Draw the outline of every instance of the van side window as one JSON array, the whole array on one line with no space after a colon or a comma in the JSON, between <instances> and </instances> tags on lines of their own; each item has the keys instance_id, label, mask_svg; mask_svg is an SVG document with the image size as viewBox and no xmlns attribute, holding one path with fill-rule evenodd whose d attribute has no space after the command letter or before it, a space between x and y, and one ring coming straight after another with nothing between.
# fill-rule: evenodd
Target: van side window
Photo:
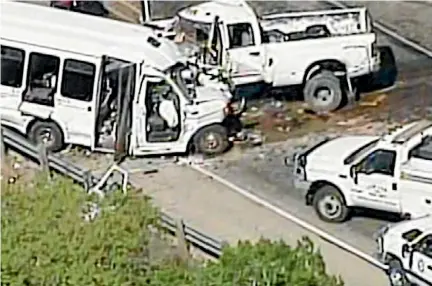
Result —
<instances>
[{"instance_id":1,"label":"van side window","mask_svg":"<svg viewBox=\"0 0 432 286\"><path fill-rule=\"evenodd\" d=\"M51 106L54 106L54 98L53 98L57 88L58 75L59 71L60 59L54 56L46 54L36 53L30 53L28 81L28 87L24 96L24 100L33 103Z\"/></svg>"},{"instance_id":2,"label":"van side window","mask_svg":"<svg viewBox=\"0 0 432 286\"><path fill-rule=\"evenodd\" d=\"M253 30L251 24L247 23L240 23L238 24L228 25L228 30L230 43L230 47L228 48L233 48L246 47L255 45L254 36Z\"/></svg>"},{"instance_id":3,"label":"van side window","mask_svg":"<svg viewBox=\"0 0 432 286\"><path fill-rule=\"evenodd\" d=\"M85 101L91 101L93 97L93 93L95 78L95 74L96 68L94 64L82 61L71 59L65 59L64 65L61 88L61 94L65 97L78 100Z\"/></svg>"},{"instance_id":4,"label":"van side window","mask_svg":"<svg viewBox=\"0 0 432 286\"><path fill-rule=\"evenodd\" d=\"M25 53L23 50L7 46L1 45L1 57L0 61L1 65L1 85L18 88L21 87L22 83L24 67Z\"/></svg>"}]
</instances>

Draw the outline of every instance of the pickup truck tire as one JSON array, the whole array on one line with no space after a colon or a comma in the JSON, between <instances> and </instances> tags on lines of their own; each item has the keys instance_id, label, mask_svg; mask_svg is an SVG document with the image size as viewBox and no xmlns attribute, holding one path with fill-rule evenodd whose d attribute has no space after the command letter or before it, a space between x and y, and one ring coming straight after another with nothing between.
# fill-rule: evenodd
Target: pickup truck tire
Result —
<instances>
[{"instance_id":1,"label":"pickup truck tire","mask_svg":"<svg viewBox=\"0 0 432 286\"><path fill-rule=\"evenodd\" d=\"M345 201L342 195L339 190L334 187L330 185L325 185L318 189L313 198L313 206L319 218L324 221L334 223L340 223L345 221L348 217L350 212L348 207L346 206Z\"/></svg>"},{"instance_id":2,"label":"pickup truck tire","mask_svg":"<svg viewBox=\"0 0 432 286\"><path fill-rule=\"evenodd\" d=\"M205 127L198 131L194 138L194 144L195 150L199 153L206 155L215 155L223 153L228 148L229 144L227 132L226 128L220 125L211 125L206 127Z\"/></svg>"},{"instance_id":3,"label":"pickup truck tire","mask_svg":"<svg viewBox=\"0 0 432 286\"><path fill-rule=\"evenodd\" d=\"M411 285L407 280L402 264L399 260L395 258L391 258L388 262L389 269L387 270L390 283L391 286L407 286Z\"/></svg>"},{"instance_id":4,"label":"pickup truck tire","mask_svg":"<svg viewBox=\"0 0 432 286\"><path fill-rule=\"evenodd\" d=\"M37 145L44 144L47 151L54 152L61 150L64 145L64 141L63 134L61 130L57 124L53 122L43 121L36 121L30 128L28 135L30 141Z\"/></svg>"},{"instance_id":5,"label":"pickup truck tire","mask_svg":"<svg viewBox=\"0 0 432 286\"><path fill-rule=\"evenodd\" d=\"M325 70L317 74L307 81L303 89L304 99L310 109L316 113L330 112L335 110L341 106L343 98L343 92L340 80L331 72Z\"/></svg>"}]
</instances>

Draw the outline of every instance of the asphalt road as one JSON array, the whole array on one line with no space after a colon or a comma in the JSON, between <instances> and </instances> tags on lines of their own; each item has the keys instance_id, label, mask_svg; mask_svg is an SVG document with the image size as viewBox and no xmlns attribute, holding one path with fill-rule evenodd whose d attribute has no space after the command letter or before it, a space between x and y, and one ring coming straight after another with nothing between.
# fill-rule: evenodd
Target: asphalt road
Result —
<instances>
[{"instance_id":1,"label":"asphalt road","mask_svg":"<svg viewBox=\"0 0 432 286\"><path fill-rule=\"evenodd\" d=\"M315 140L320 136L312 134L303 140L294 140L261 147L221 159L208 160L206 169L222 177L286 211L348 243L369 254L373 253L375 249L372 234L382 225L392 220L388 216L373 217L369 214L364 214L353 217L350 221L342 224L331 224L320 221L311 207L305 206L304 198L299 190L295 189L293 185L292 168L288 168L283 165L283 157L292 155L299 146L309 141ZM405 92L410 94L410 101L416 101L422 92L425 85L431 77L432 59L409 48L383 34L378 31L378 45L391 47L396 59L400 77L404 77L414 81L419 79L409 75L424 70L424 79L412 84L409 89L397 88L392 92L400 94ZM299 2L298 1L286 3L288 10L318 9L329 7L321 2L309 1ZM403 114L413 113L408 104ZM390 98L392 93L388 93Z\"/></svg>"}]
</instances>

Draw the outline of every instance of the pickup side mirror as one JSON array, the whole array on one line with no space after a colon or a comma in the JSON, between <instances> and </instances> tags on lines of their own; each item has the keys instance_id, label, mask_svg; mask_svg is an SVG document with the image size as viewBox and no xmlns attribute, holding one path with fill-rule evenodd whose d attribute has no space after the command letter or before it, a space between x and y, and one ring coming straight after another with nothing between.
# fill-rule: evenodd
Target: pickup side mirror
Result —
<instances>
[{"instance_id":1,"label":"pickup side mirror","mask_svg":"<svg viewBox=\"0 0 432 286\"><path fill-rule=\"evenodd\" d=\"M355 178L356 174L356 165L354 165L350 167L350 176L351 178Z\"/></svg>"},{"instance_id":2,"label":"pickup side mirror","mask_svg":"<svg viewBox=\"0 0 432 286\"><path fill-rule=\"evenodd\" d=\"M406 258L411 252L412 251L412 247L411 246L407 244L403 244L402 247L402 254L401 252L402 258Z\"/></svg>"},{"instance_id":3,"label":"pickup side mirror","mask_svg":"<svg viewBox=\"0 0 432 286\"><path fill-rule=\"evenodd\" d=\"M352 167L351 165L350 172L350 176L354 181L355 184L359 183L358 182L358 177L357 175L359 171L359 165L353 165Z\"/></svg>"}]
</instances>

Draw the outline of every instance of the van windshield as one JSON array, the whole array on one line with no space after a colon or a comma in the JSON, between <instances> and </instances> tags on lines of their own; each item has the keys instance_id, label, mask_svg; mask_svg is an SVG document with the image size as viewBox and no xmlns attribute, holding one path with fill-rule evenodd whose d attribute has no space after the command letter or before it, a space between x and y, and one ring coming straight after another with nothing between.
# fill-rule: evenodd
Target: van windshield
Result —
<instances>
[{"instance_id":1,"label":"van windshield","mask_svg":"<svg viewBox=\"0 0 432 286\"><path fill-rule=\"evenodd\" d=\"M182 65L177 65L169 70L170 76L172 79L177 85L187 100L191 100L193 96L189 93L188 82L186 78L184 76L187 71L187 67L186 67Z\"/></svg>"}]
</instances>

